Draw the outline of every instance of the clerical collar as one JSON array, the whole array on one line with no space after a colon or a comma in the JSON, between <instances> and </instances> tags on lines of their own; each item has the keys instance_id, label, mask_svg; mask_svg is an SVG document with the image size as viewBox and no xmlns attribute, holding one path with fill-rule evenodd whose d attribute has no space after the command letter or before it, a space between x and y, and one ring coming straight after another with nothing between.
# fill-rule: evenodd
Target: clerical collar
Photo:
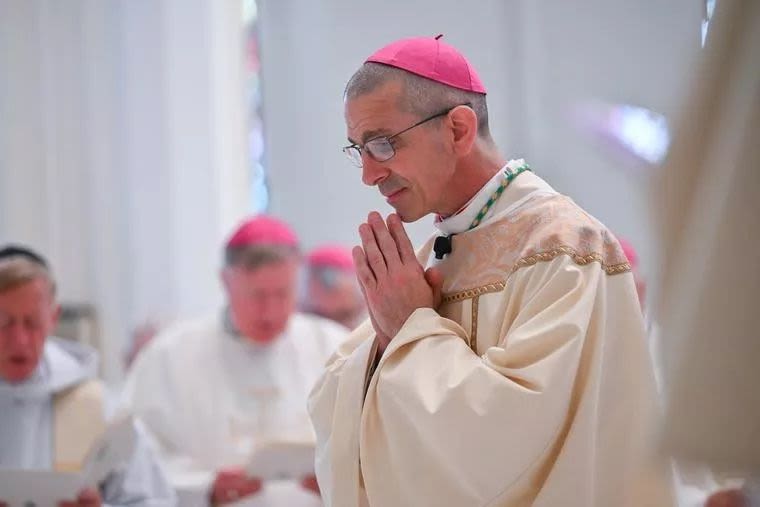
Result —
<instances>
[{"instance_id":1,"label":"clerical collar","mask_svg":"<svg viewBox=\"0 0 760 507\"><path fill-rule=\"evenodd\" d=\"M434 225L443 235L448 236L462 233L470 229L473 223L481 212L505 181L506 174L513 173L517 173L523 166L528 167L523 159L511 160L489 180L461 210L453 215L445 218L439 216L436 219ZM480 218L480 223L492 214L493 210L489 208L485 214ZM496 197L500 197L501 193Z\"/></svg>"},{"instance_id":2,"label":"clerical collar","mask_svg":"<svg viewBox=\"0 0 760 507\"><path fill-rule=\"evenodd\" d=\"M436 238L433 247L435 259L440 260L446 255L450 254L453 248L452 239L453 235L468 231L477 227L488 217L493 214L492 207L513 179L523 172L531 170L523 159L510 161L488 181L462 209L450 217L444 218L438 217L434 225L445 235Z\"/></svg>"}]
</instances>

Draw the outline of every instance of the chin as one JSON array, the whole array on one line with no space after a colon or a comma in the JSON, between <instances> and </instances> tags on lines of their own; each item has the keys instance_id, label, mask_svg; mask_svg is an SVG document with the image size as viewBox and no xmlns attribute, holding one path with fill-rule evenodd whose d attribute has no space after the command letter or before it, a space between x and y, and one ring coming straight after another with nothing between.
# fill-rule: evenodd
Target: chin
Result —
<instances>
[{"instance_id":1,"label":"chin","mask_svg":"<svg viewBox=\"0 0 760 507\"><path fill-rule=\"evenodd\" d=\"M7 371L1 372L0 377L4 378L7 382L12 383L20 383L25 381L31 376L35 369L25 368L11 368Z\"/></svg>"},{"instance_id":2,"label":"chin","mask_svg":"<svg viewBox=\"0 0 760 507\"><path fill-rule=\"evenodd\" d=\"M284 329L274 330L268 329L267 331L261 330L247 334L247 338L251 341L258 344L268 344L276 341L279 336L283 333Z\"/></svg>"},{"instance_id":3,"label":"chin","mask_svg":"<svg viewBox=\"0 0 760 507\"><path fill-rule=\"evenodd\" d=\"M419 211L415 212L410 212L396 209L396 212L403 223L412 223L417 221L427 215L427 213L420 213Z\"/></svg>"},{"instance_id":4,"label":"chin","mask_svg":"<svg viewBox=\"0 0 760 507\"><path fill-rule=\"evenodd\" d=\"M248 340L253 343L263 345L269 344L275 341L278 335L276 334L268 334L266 335L260 334L253 336L247 336Z\"/></svg>"}]
</instances>

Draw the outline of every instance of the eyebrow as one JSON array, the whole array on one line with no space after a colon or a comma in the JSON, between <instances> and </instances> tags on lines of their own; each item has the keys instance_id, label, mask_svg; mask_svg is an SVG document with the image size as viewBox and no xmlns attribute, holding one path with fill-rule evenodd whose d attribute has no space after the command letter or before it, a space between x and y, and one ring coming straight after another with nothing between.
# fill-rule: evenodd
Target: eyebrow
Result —
<instances>
[{"instance_id":1,"label":"eyebrow","mask_svg":"<svg viewBox=\"0 0 760 507\"><path fill-rule=\"evenodd\" d=\"M362 138L362 144L366 143L367 141L378 137L387 136L391 135L388 129L381 128L367 131L363 133ZM348 141L353 144L359 144L354 140L348 137Z\"/></svg>"}]
</instances>

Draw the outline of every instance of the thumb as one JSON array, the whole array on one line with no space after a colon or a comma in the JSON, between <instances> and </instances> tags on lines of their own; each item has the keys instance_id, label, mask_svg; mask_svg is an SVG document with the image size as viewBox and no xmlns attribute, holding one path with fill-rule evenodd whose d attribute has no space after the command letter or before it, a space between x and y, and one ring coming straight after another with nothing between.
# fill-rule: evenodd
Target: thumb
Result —
<instances>
[{"instance_id":1,"label":"thumb","mask_svg":"<svg viewBox=\"0 0 760 507\"><path fill-rule=\"evenodd\" d=\"M430 286L433 292L434 308L438 308L441 303L442 295L443 276L439 269L432 267L425 270L425 279Z\"/></svg>"}]
</instances>

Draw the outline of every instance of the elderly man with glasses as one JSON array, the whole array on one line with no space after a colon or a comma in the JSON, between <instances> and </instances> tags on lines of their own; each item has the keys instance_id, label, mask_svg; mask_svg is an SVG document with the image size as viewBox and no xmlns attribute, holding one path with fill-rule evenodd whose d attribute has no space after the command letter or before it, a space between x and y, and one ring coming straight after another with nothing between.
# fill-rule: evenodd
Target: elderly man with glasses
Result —
<instances>
[{"instance_id":1,"label":"elderly man with glasses","mask_svg":"<svg viewBox=\"0 0 760 507\"><path fill-rule=\"evenodd\" d=\"M310 411L317 435L317 475L326 505L348 507L369 505L460 506L623 506L633 491L646 498L637 505L670 505L673 498L666 473L640 474L645 439L656 404L656 392L634 280L621 246L607 228L533 173L523 160L505 160L489 132L485 88L467 59L438 37L403 39L374 52L352 77L345 90L345 115L349 144L344 151L361 170L364 184L376 187L397 212L385 218L373 211L359 228L361 244L353 249L355 265L370 317L339 349L310 396ZM415 253L402 223L415 221L434 213L437 233Z\"/></svg>"}]
</instances>

